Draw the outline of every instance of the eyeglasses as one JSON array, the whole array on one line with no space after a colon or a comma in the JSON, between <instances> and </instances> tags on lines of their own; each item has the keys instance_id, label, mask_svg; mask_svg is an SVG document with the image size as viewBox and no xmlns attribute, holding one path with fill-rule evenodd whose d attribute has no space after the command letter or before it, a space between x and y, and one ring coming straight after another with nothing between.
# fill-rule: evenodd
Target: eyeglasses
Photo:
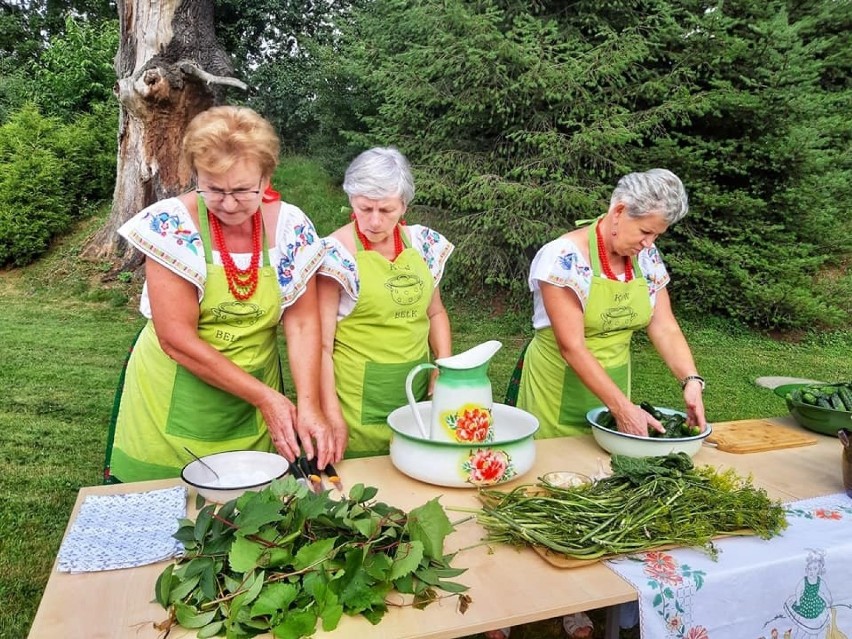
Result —
<instances>
[{"instance_id":1,"label":"eyeglasses","mask_svg":"<svg viewBox=\"0 0 852 639\"><path fill-rule=\"evenodd\" d=\"M219 203L223 201L230 195L237 202L244 203L253 201L261 192L261 190L238 190L232 191L210 190L202 190L196 189L196 192L203 197L205 201Z\"/></svg>"}]
</instances>

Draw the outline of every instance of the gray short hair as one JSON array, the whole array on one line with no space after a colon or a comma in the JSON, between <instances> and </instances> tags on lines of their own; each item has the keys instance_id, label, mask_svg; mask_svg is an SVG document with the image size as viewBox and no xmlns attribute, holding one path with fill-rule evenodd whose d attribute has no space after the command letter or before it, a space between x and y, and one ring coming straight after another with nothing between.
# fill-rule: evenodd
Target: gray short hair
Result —
<instances>
[{"instance_id":1,"label":"gray short hair","mask_svg":"<svg viewBox=\"0 0 852 639\"><path fill-rule=\"evenodd\" d=\"M655 168L645 172L636 172L625 175L619 181L612 194L610 208L618 203L623 203L629 216L634 218L643 217L652 213L660 214L669 226L682 219L688 213L688 200L686 191L680 179L672 172L666 169Z\"/></svg>"},{"instance_id":2,"label":"gray short hair","mask_svg":"<svg viewBox=\"0 0 852 639\"><path fill-rule=\"evenodd\" d=\"M413 199L415 191L414 183L409 163L403 154L393 147L376 147L360 153L350 164L345 173L343 189L349 197L360 196L377 199L399 196L405 206Z\"/></svg>"}]
</instances>

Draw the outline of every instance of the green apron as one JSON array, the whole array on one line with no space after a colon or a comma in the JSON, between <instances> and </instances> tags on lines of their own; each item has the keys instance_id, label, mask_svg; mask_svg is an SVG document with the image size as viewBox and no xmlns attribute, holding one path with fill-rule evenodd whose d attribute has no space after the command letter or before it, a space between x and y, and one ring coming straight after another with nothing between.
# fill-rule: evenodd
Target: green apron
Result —
<instances>
[{"instance_id":1,"label":"green apron","mask_svg":"<svg viewBox=\"0 0 852 639\"><path fill-rule=\"evenodd\" d=\"M589 231L589 250L592 273L590 288L584 311L584 332L586 346L612 379L626 395L630 397L630 343L633 332L649 325L652 312L648 285L639 268L637 259L633 258L634 279L627 283L606 278L602 275L595 230L597 220ZM524 355L517 406L532 413L539 419L540 428L535 437L542 438L587 434L589 429L585 417L587 410L601 405L602 401L589 390L562 357L552 327L537 330Z\"/></svg>"},{"instance_id":2,"label":"green apron","mask_svg":"<svg viewBox=\"0 0 852 639\"><path fill-rule=\"evenodd\" d=\"M352 312L337 323L333 359L337 392L344 418L349 428L349 441L345 457L358 457L388 453L391 431L385 419L391 411L406 404L405 377L415 365L429 360L429 321L427 312L434 290L434 280L423 258L410 244L403 231L404 249L392 263L376 251L364 250L356 237L357 252L355 256L360 285L359 295ZM420 375L414 379L413 390L416 397L425 398L429 375Z\"/></svg>"},{"instance_id":3,"label":"green apron","mask_svg":"<svg viewBox=\"0 0 852 639\"><path fill-rule=\"evenodd\" d=\"M183 447L188 447L199 456L229 450L254 450L274 451L265 423L259 410L242 399L208 384L174 361L160 347L153 323L150 319L141 332L127 364L126 380L117 417L110 473L123 482L180 476L181 469L190 459ZM202 199L198 199L200 232L205 252L207 277L199 310L198 336L231 361L271 387L281 390L282 383L277 341L281 296L274 267L270 266L265 232L262 263L259 268L258 286L253 296L244 302L236 300L229 290L223 266L213 264L207 212Z\"/></svg>"}]
</instances>

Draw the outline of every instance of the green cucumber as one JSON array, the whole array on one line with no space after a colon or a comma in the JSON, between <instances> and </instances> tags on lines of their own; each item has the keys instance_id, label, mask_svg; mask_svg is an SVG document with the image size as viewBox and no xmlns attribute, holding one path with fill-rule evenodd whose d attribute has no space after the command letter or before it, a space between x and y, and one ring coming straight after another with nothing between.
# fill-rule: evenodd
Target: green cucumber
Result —
<instances>
[{"instance_id":1,"label":"green cucumber","mask_svg":"<svg viewBox=\"0 0 852 639\"><path fill-rule=\"evenodd\" d=\"M840 398L844 405L844 410L852 413L852 390L846 385L842 385L838 390L838 394Z\"/></svg>"},{"instance_id":2,"label":"green cucumber","mask_svg":"<svg viewBox=\"0 0 852 639\"><path fill-rule=\"evenodd\" d=\"M840 397L839 392L836 392L829 396L829 402L834 410L845 411L845 406L843 401Z\"/></svg>"}]
</instances>

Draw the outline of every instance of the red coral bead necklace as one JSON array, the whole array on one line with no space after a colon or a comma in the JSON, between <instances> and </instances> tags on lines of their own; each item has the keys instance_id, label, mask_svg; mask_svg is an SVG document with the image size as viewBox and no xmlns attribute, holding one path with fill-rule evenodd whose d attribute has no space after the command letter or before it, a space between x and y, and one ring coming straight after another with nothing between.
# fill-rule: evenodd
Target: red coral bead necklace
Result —
<instances>
[{"instance_id":1,"label":"red coral bead necklace","mask_svg":"<svg viewBox=\"0 0 852 639\"><path fill-rule=\"evenodd\" d=\"M602 234L599 222L595 228L596 234L598 254L602 272L609 279L614 280L618 279L612 269L609 261ZM630 282L633 278L633 271L632 260L628 257L624 257L625 262L624 267L624 283Z\"/></svg>"},{"instance_id":2,"label":"red coral bead necklace","mask_svg":"<svg viewBox=\"0 0 852 639\"><path fill-rule=\"evenodd\" d=\"M214 214L209 216L212 233L215 242L219 249L222 262L226 277L229 290L237 300L244 301L250 298L255 293L258 283L258 276L261 248L261 240L262 222L259 208L252 218L252 253L249 266L245 270L237 267L226 245L220 222Z\"/></svg>"},{"instance_id":3,"label":"red coral bead necklace","mask_svg":"<svg viewBox=\"0 0 852 639\"><path fill-rule=\"evenodd\" d=\"M403 249L403 244L401 234L401 229L402 221L395 226L393 234L394 244L394 253L393 258L389 261L394 261L401 253ZM357 237L366 250L375 250L372 244L365 235L361 231L357 221L353 215L353 220Z\"/></svg>"}]
</instances>

